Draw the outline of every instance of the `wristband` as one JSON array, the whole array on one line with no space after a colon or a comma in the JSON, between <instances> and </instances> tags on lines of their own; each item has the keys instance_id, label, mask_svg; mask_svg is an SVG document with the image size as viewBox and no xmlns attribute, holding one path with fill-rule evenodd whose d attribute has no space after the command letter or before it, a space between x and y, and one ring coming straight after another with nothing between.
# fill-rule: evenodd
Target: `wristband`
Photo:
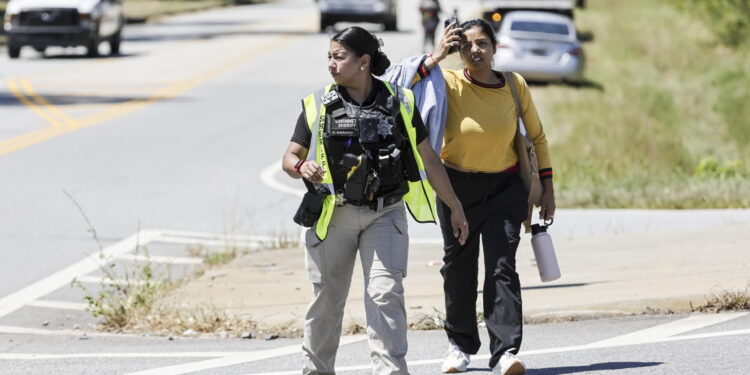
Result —
<instances>
[{"instance_id":1,"label":"wristband","mask_svg":"<svg viewBox=\"0 0 750 375\"><path fill-rule=\"evenodd\" d=\"M294 165L294 169L297 173L301 174L300 168L301 168L303 164L308 160L304 159L301 159Z\"/></svg>"},{"instance_id":2,"label":"wristband","mask_svg":"<svg viewBox=\"0 0 750 375\"><path fill-rule=\"evenodd\" d=\"M418 68L418 72L417 72L420 77L420 78L424 78L428 76L430 71L430 70L427 66L426 62L428 58L432 58L433 64L435 63L434 57L433 59L432 54L428 54L420 64Z\"/></svg>"}]
</instances>

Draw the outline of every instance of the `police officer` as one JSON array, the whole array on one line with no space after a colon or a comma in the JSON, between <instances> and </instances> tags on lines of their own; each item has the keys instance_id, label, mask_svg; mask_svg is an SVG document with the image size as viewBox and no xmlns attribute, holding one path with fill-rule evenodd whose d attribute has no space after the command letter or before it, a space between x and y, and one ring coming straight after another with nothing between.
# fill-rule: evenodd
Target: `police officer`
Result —
<instances>
[{"instance_id":1,"label":"police officer","mask_svg":"<svg viewBox=\"0 0 750 375\"><path fill-rule=\"evenodd\" d=\"M303 178L311 193L319 198L320 207L310 210L318 215L305 235L307 273L313 284L314 296L306 314L303 350L303 374L333 374L346 300L357 252L363 265L367 327L374 374L408 374L405 358L407 349L406 334L407 325L402 282L407 270L408 236L404 202L417 222L436 222L434 192L451 207L451 225L458 241L464 244L468 227L460 203L455 195L442 165L429 143L424 125L414 103L414 97L410 90L390 85L373 77L384 73L390 62L380 48L380 41L361 27L349 27L335 34L331 39L328 52L328 69L335 82L303 99L303 110L283 159L283 168L292 178Z\"/></svg>"}]
</instances>

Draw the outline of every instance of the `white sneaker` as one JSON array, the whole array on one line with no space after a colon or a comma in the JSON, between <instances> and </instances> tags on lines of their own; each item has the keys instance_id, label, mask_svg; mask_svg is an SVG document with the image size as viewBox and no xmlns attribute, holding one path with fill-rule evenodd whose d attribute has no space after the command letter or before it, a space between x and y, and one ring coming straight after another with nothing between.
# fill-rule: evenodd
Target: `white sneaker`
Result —
<instances>
[{"instance_id":1,"label":"white sneaker","mask_svg":"<svg viewBox=\"0 0 750 375\"><path fill-rule=\"evenodd\" d=\"M450 343L444 360L441 367L441 371L444 373L456 373L463 372L467 371L467 367L470 362L470 357L454 344Z\"/></svg>"},{"instance_id":2,"label":"white sneaker","mask_svg":"<svg viewBox=\"0 0 750 375\"><path fill-rule=\"evenodd\" d=\"M508 351L506 351L501 357L499 361L493 369L493 375L521 375L526 373L526 368L523 362L519 359L513 354Z\"/></svg>"}]
</instances>

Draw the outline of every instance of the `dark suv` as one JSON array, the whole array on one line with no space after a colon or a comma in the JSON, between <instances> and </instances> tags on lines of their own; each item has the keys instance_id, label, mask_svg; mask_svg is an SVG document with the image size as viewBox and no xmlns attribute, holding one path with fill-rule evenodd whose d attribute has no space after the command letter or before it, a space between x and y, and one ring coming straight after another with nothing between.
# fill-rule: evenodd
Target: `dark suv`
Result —
<instances>
[{"instance_id":1,"label":"dark suv","mask_svg":"<svg viewBox=\"0 0 750 375\"><path fill-rule=\"evenodd\" d=\"M383 24L386 31L393 31L397 30L397 7L396 0L317 0L320 10L320 30L323 31L329 26L333 26L336 22L367 22Z\"/></svg>"}]
</instances>

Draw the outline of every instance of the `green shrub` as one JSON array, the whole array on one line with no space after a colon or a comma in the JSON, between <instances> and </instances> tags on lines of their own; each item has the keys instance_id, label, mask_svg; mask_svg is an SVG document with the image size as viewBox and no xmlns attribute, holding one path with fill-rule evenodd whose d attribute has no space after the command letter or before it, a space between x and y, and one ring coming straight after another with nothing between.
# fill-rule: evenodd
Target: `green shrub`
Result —
<instances>
[{"instance_id":1,"label":"green shrub","mask_svg":"<svg viewBox=\"0 0 750 375\"><path fill-rule=\"evenodd\" d=\"M750 0L672 0L679 8L694 13L706 21L706 23L724 44L731 46L737 46L746 42L750 36Z\"/></svg>"}]
</instances>

